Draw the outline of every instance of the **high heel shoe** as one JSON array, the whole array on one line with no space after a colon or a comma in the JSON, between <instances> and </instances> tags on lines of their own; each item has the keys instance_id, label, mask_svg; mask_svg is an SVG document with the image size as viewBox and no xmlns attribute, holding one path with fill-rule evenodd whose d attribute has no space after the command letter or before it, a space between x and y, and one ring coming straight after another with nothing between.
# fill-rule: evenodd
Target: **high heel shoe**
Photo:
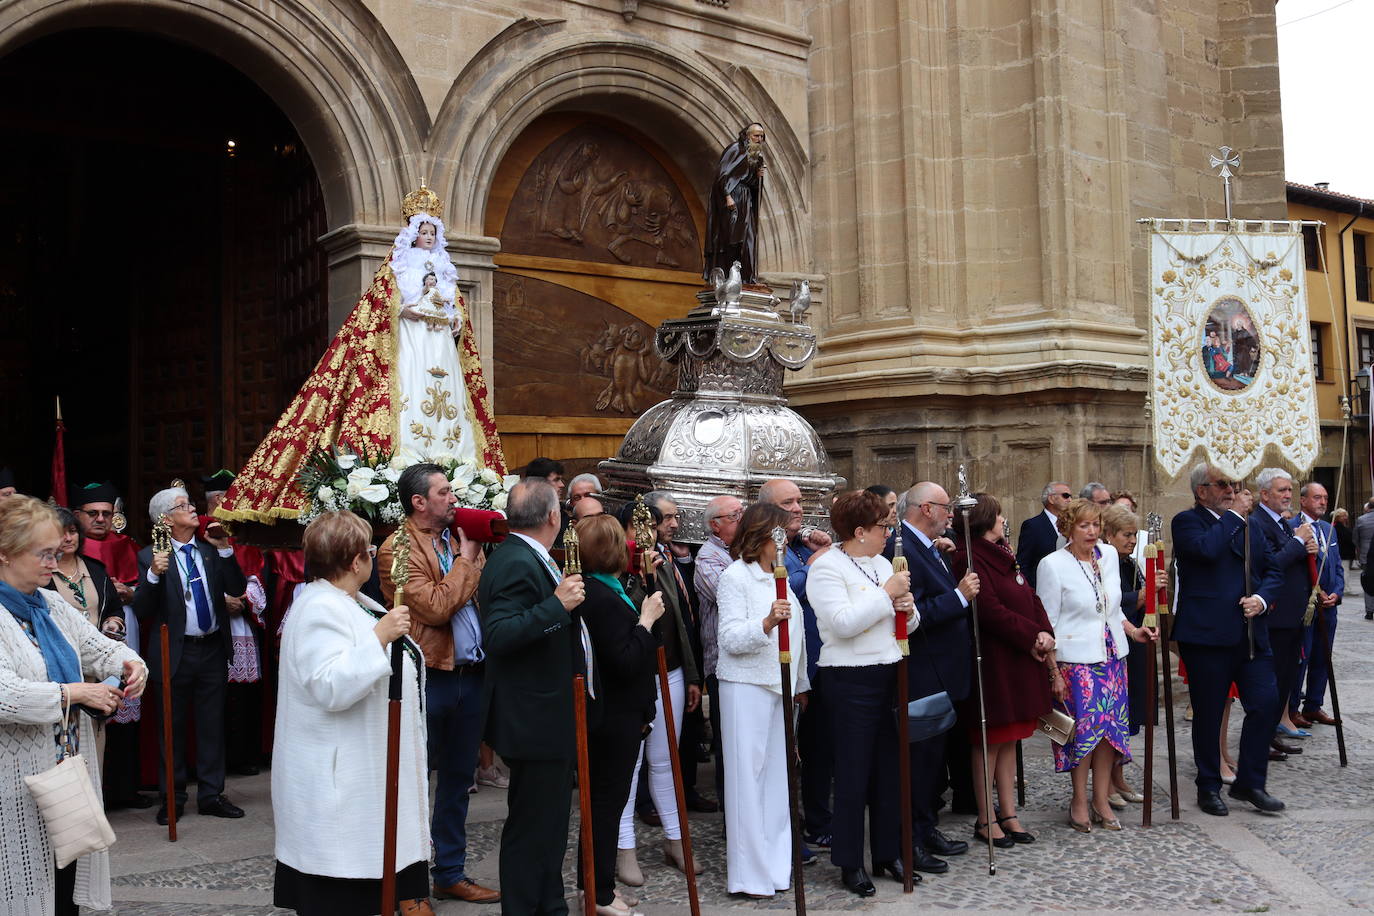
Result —
<instances>
[{"instance_id":1,"label":"high heel shoe","mask_svg":"<svg viewBox=\"0 0 1374 916\"><path fill-rule=\"evenodd\" d=\"M663 849L665 862L685 874L686 870L685 858L681 839L665 839ZM694 857L693 861L694 873L699 875L703 869L702 863Z\"/></svg>"},{"instance_id":2,"label":"high heel shoe","mask_svg":"<svg viewBox=\"0 0 1374 916\"><path fill-rule=\"evenodd\" d=\"M1066 821L1070 827L1077 832L1085 834L1093 832L1090 823L1077 822L1070 811Z\"/></svg>"},{"instance_id":3,"label":"high heel shoe","mask_svg":"<svg viewBox=\"0 0 1374 916\"><path fill-rule=\"evenodd\" d=\"M1116 794L1129 803L1139 804L1144 802L1144 796L1133 789L1129 788L1118 789Z\"/></svg>"},{"instance_id":4,"label":"high heel shoe","mask_svg":"<svg viewBox=\"0 0 1374 916\"><path fill-rule=\"evenodd\" d=\"M637 887L642 885L646 882L637 861L636 848L618 848L615 873L617 880L624 884Z\"/></svg>"},{"instance_id":5,"label":"high heel shoe","mask_svg":"<svg viewBox=\"0 0 1374 916\"><path fill-rule=\"evenodd\" d=\"M977 822L973 825L973 835L976 841L982 844L987 844L989 841L989 834L984 832L988 827L987 823ZM990 841L994 847L1004 849L1009 848L1015 845L1015 841L1007 835L998 838L994 838Z\"/></svg>"},{"instance_id":6,"label":"high heel shoe","mask_svg":"<svg viewBox=\"0 0 1374 916\"><path fill-rule=\"evenodd\" d=\"M1030 844L1035 842L1035 836L1029 832L1009 830L1005 825L1005 822L1019 819L1017 815L996 818L997 822L1005 834L1016 844Z\"/></svg>"},{"instance_id":7,"label":"high heel shoe","mask_svg":"<svg viewBox=\"0 0 1374 916\"><path fill-rule=\"evenodd\" d=\"M1090 819L1093 824L1097 824L1108 830L1115 831L1120 831L1122 828L1120 821L1114 817L1109 818L1099 813L1095 806L1090 805Z\"/></svg>"}]
</instances>

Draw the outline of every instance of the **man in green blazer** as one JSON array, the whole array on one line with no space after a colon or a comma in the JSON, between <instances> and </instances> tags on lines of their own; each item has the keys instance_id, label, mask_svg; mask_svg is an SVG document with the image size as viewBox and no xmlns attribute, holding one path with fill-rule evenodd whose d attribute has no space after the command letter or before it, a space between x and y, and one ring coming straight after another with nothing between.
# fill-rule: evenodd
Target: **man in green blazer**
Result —
<instances>
[{"instance_id":1,"label":"man in green blazer","mask_svg":"<svg viewBox=\"0 0 1374 916\"><path fill-rule=\"evenodd\" d=\"M567 914L561 868L566 850L570 808L571 775L576 753L572 684L574 673L586 673L591 651L590 640L570 612L585 600L581 575L562 576L548 553L562 522L556 491L546 480L529 478L512 488L507 509L510 536L488 557L478 591L486 656L486 676L483 695L486 741L509 765L508 813L499 842L502 914Z\"/></svg>"}]
</instances>

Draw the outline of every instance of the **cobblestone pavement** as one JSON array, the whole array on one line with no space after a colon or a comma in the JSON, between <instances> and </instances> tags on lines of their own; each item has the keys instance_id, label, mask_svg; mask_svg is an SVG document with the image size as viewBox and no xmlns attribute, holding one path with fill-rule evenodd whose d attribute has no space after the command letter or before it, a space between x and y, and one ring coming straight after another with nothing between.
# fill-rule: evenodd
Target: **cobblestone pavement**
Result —
<instances>
[{"instance_id":1,"label":"cobblestone pavement","mask_svg":"<svg viewBox=\"0 0 1374 916\"><path fill-rule=\"evenodd\" d=\"M1337 643L1337 672L1350 766L1339 768L1333 728L1316 726L1301 755L1269 767L1269 791L1289 804L1281 816L1263 815L1236 801L1228 818L1213 818L1196 811L1185 687L1175 680L1181 819L1169 819L1167 759L1162 728L1156 743L1154 827L1141 829L1139 805L1123 813L1124 831L1079 835L1064 823L1069 791L1068 777L1054 774L1047 741L1037 738L1026 742L1027 799L1022 823L1039 837L1035 844L997 851L997 875L989 876L983 846L952 860L949 874L927 877L909 898L895 882L880 881L878 896L863 902L844 891L826 857L804 870L810 912L912 913L920 909L1153 912L1204 910L1223 912L1345 912L1374 909L1374 622L1363 621L1361 596L1352 593L1342 611ZM120 840L111 854L118 916L266 916L286 913L270 906L273 863L269 776L231 779L227 793L250 813L243 821L223 821L190 814L181 823L180 842L169 844L150 811L112 813L111 820ZM790 894L759 902L724 893L723 815L692 815L694 850L706 868L697 883L703 913L792 910ZM687 914L685 879L661 860L661 832L639 825L640 861L646 876L640 909L649 914ZM482 884L497 884L497 849L505 792L484 788L474 797L469 822L469 873ZM950 835L968 839L972 818L952 815L941 825ZM493 911L447 900L436 907L443 916ZM1138 762L1127 770L1137 788L1143 777ZM1137 762L1143 758L1143 734L1133 741ZM573 863L571 843L565 873L570 889ZM1232 725L1233 749L1241 720L1238 707ZM711 785L704 766L700 784Z\"/></svg>"}]
</instances>

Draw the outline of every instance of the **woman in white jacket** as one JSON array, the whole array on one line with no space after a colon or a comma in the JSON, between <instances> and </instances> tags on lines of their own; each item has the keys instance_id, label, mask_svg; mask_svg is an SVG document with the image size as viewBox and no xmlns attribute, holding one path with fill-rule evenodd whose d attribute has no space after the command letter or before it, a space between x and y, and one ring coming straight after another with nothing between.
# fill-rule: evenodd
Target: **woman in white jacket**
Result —
<instances>
[{"instance_id":1,"label":"woman in white jacket","mask_svg":"<svg viewBox=\"0 0 1374 916\"><path fill-rule=\"evenodd\" d=\"M893 714L896 678L906 676L894 628L896 613L907 614L909 632L920 622L910 592L910 572L893 573L891 563L881 554L890 530L885 526L889 512L883 498L864 490L843 493L831 508L831 521L839 544L813 560L806 588L823 642L819 659L831 716L835 758L831 861L841 869L842 884L860 896L872 896L876 891L864 867L864 821L867 808L871 856L875 872L901 881L899 791L897 734Z\"/></svg>"},{"instance_id":2,"label":"woman in white jacket","mask_svg":"<svg viewBox=\"0 0 1374 916\"><path fill-rule=\"evenodd\" d=\"M787 785L786 760L777 625L784 621L801 618L801 607L789 588L786 600L776 599L774 529L787 526L790 514L775 505L757 502L744 511L730 549L735 561L722 573L717 587L719 656L717 664L725 773L725 808L727 836L727 891L764 899L791 886L792 838ZM794 694L803 705L808 686L803 626L789 627L790 651L797 662L792 668Z\"/></svg>"},{"instance_id":3,"label":"woman in white jacket","mask_svg":"<svg viewBox=\"0 0 1374 916\"><path fill-rule=\"evenodd\" d=\"M1118 761L1130 761L1128 692L1125 663L1130 641L1147 642L1157 637L1156 630L1134 626L1123 616L1116 550L1099 542L1102 508L1085 499L1075 499L1062 511L1057 524L1068 543L1041 560L1037 569L1036 590L1055 633L1058 670L1052 678L1052 692L1075 720L1075 730L1068 746L1054 745L1056 771L1072 773L1073 794L1067 822L1077 831L1087 833L1095 822L1110 830L1121 830L1121 824L1111 813L1108 797L1112 791L1112 770ZM1092 775L1092 803L1087 794L1089 770Z\"/></svg>"},{"instance_id":4,"label":"woman in white jacket","mask_svg":"<svg viewBox=\"0 0 1374 916\"><path fill-rule=\"evenodd\" d=\"M433 915L428 899L429 825L425 718L422 709L424 663L418 646L405 636L410 627L409 610L401 605L389 612L358 591L371 575L375 553L368 524L350 511L324 513L306 528L303 543L306 567L316 578L301 590L283 631L272 779L276 858L275 905L318 916L366 916L377 913L382 866L390 645L403 639L402 701L396 858L398 904L403 914Z\"/></svg>"}]
</instances>

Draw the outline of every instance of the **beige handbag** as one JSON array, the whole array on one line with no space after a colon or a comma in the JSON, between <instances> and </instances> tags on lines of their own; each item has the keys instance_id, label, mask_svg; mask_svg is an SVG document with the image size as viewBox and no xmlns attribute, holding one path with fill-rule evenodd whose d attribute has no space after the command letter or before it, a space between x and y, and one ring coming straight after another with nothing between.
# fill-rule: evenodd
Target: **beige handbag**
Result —
<instances>
[{"instance_id":1,"label":"beige handbag","mask_svg":"<svg viewBox=\"0 0 1374 916\"><path fill-rule=\"evenodd\" d=\"M58 868L65 867L82 855L107 849L115 842L115 835L105 815L102 800L96 791L82 756L73 752L69 742L63 741L64 757L57 765L47 771L24 777L46 826L50 845ZM68 726L69 703L64 707L63 728Z\"/></svg>"},{"instance_id":2,"label":"beige handbag","mask_svg":"<svg viewBox=\"0 0 1374 916\"><path fill-rule=\"evenodd\" d=\"M1063 746L1068 745L1074 734L1076 723L1075 719L1063 711L1053 708L1048 712L1038 718L1037 725L1038 731L1048 737L1054 743Z\"/></svg>"}]
</instances>

